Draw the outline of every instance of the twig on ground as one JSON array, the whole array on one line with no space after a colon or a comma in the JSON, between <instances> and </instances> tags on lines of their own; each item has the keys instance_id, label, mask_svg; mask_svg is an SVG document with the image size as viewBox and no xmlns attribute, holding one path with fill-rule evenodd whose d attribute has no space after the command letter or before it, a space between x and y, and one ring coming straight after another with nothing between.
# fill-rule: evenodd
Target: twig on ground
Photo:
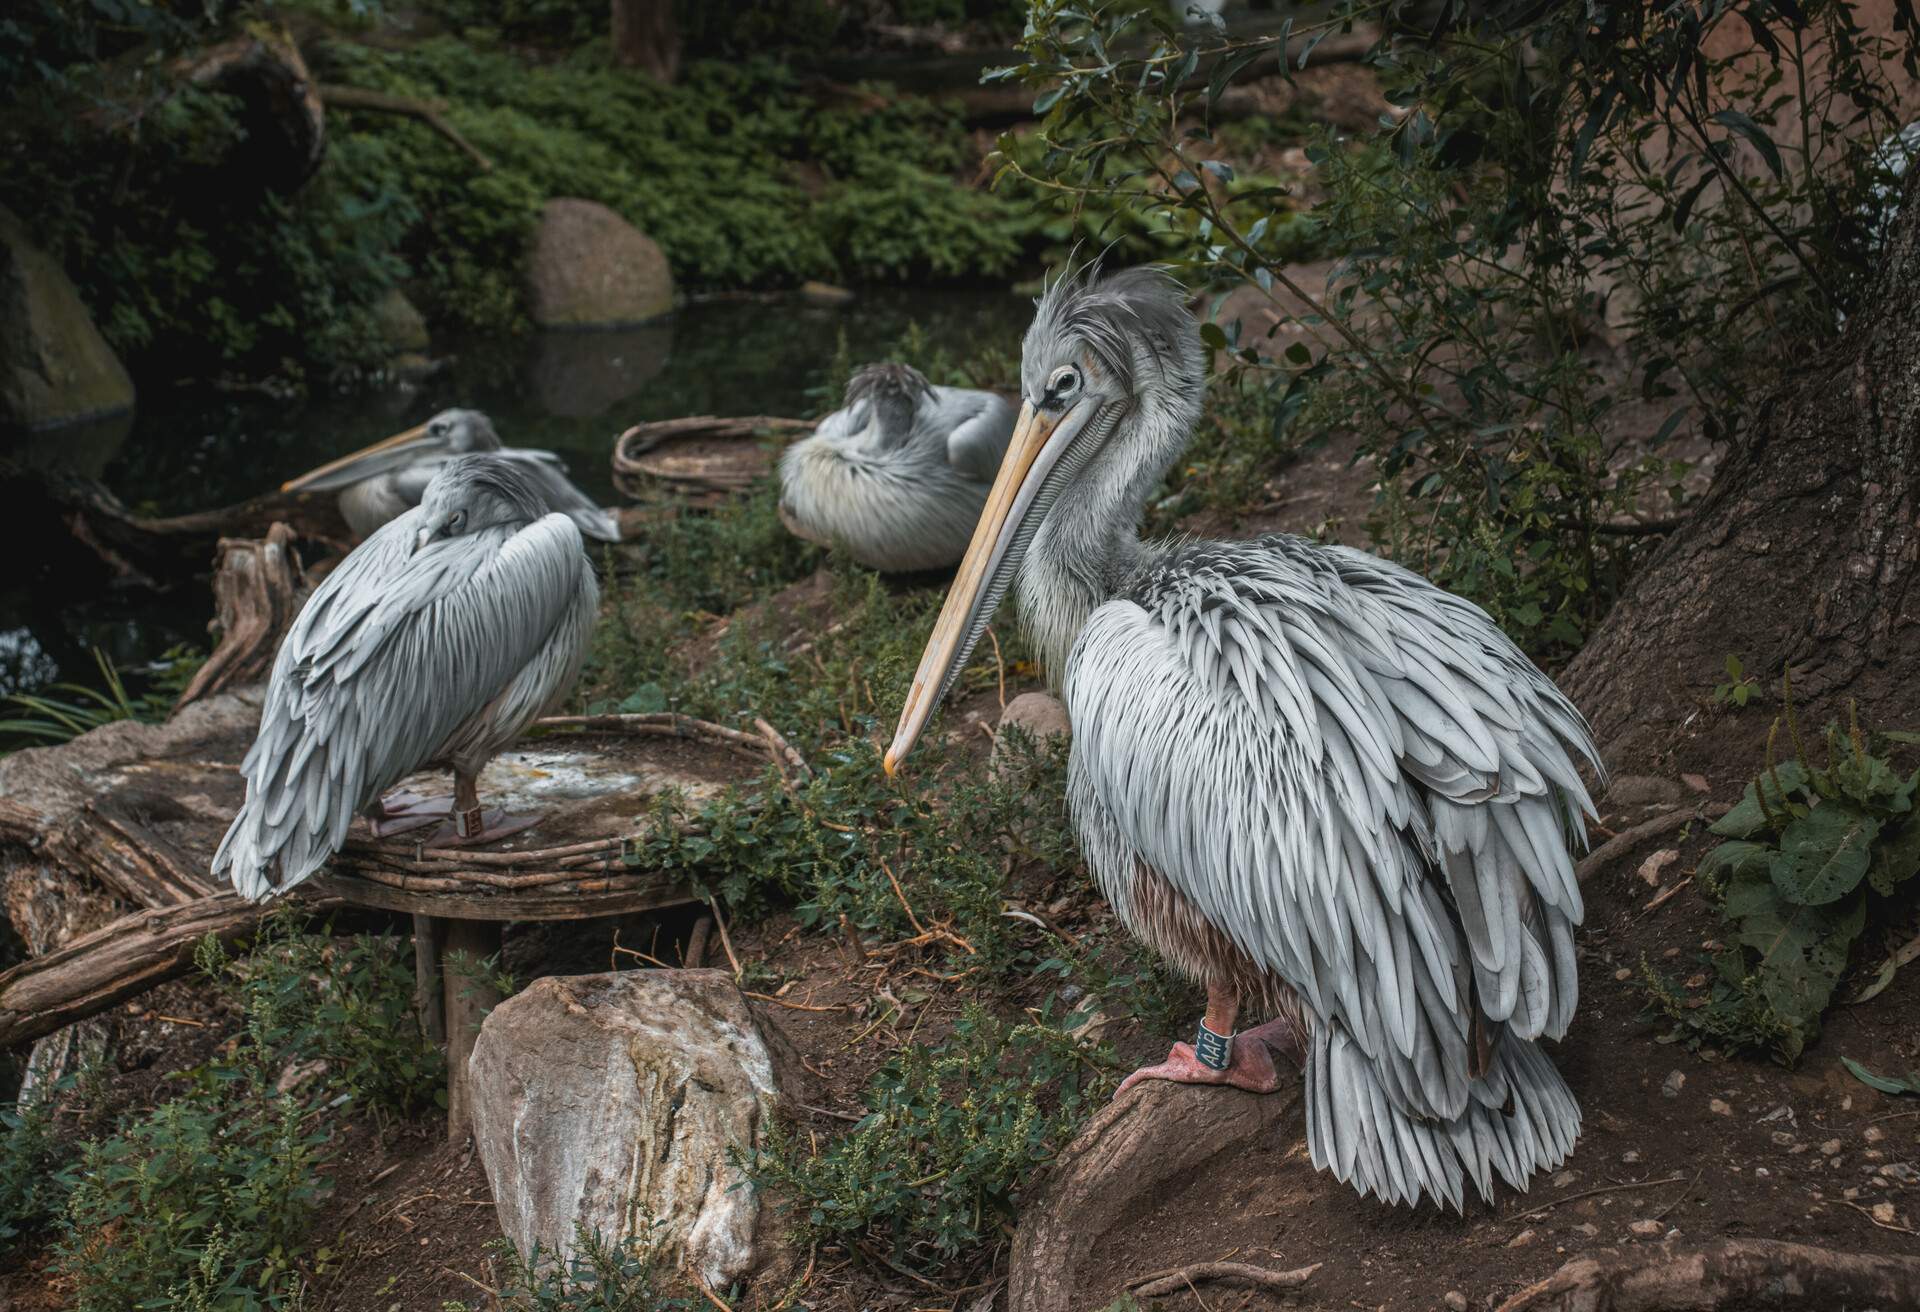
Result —
<instances>
[{"instance_id":1,"label":"twig on ground","mask_svg":"<svg viewBox=\"0 0 1920 1312\"><path fill-rule=\"evenodd\" d=\"M1920 1234L1920 1230L1911 1227L1883 1221L1877 1218L1869 1208L1851 1200L1841 1199L1844 1204L1862 1214L1876 1227L1893 1232L1913 1235Z\"/></svg>"},{"instance_id":2,"label":"twig on ground","mask_svg":"<svg viewBox=\"0 0 1920 1312\"><path fill-rule=\"evenodd\" d=\"M743 978L743 969L731 945L729 933L724 919L719 912L716 900L710 899L708 905L719 933L722 946L730 963L737 983Z\"/></svg>"},{"instance_id":3,"label":"twig on ground","mask_svg":"<svg viewBox=\"0 0 1920 1312\"><path fill-rule=\"evenodd\" d=\"M1006 672L1000 646L993 628L990 624L986 629L986 634L992 645L994 653L997 678L999 708L1004 712L1006 708Z\"/></svg>"},{"instance_id":4,"label":"twig on ground","mask_svg":"<svg viewBox=\"0 0 1920 1312\"><path fill-rule=\"evenodd\" d=\"M1694 876L1690 875L1678 882L1662 890L1646 904L1641 913L1644 916L1656 910L1693 882Z\"/></svg>"},{"instance_id":5,"label":"twig on ground","mask_svg":"<svg viewBox=\"0 0 1920 1312\"><path fill-rule=\"evenodd\" d=\"M1616 1192L1654 1187L1687 1181L1685 1174L1675 1174L1662 1179L1615 1184L1583 1191L1547 1201L1535 1206L1521 1209L1517 1214L1532 1217L1572 1201Z\"/></svg>"},{"instance_id":6,"label":"twig on ground","mask_svg":"<svg viewBox=\"0 0 1920 1312\"><path fill-rule=\"evenodd\" d=\"M1181 1267L1152 1272L1128 1281L1128 1287L1139 1297L1152 1297L1177 1292L1184 1287L1191 1290L1195 1281L1241 1280L1262 1288L1281 1290L1298 1288L1306 1283L1322 1264L1317 1263L1290 1271L1280 1271L1238 1262L1200 1262Z\"/></svg>"},{"instance_id":7,"label":"twig on ground","mask_svg":"<svg viewBox=\"0 0 1920 1312\"><path fill-rule=\"evenodd\" d=\"M1724 804L1686 807L1649 820L1618 833L1579 861L1575 867L1576 879L1581 882L1647 840L1684 828L1697 821L1717 819L1732 809Z\"/></svg>"}]
</instances>

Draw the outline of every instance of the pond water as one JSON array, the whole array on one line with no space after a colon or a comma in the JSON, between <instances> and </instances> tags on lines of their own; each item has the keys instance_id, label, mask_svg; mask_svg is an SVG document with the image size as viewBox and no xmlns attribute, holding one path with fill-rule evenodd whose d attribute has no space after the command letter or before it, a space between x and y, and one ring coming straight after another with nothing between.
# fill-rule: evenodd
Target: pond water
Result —
<instances>
[{"instance_id":1,"label":"pond water","mask_svg":"<svg viewBox=\"0 0 1920 1312\"><path fill-rule=\"evenodd\" d=\"M435 344L454 359L449 370L414 388L279 401L260 395L211 394L203 389L146 387L132 432L103 463L97 451L82 459L129 505L148 514L173 514L230 503L272 488L318 464L419 422L441 409L459 405L486 411L507 444L553 450L565 458L576 483L612 505L610 457L616 434L636 422L705 413L811 416L825 409L820 391L842 336L855 363L888 357L914 325L932 346L957 358L987 345L1016 352L1032 302L1006 291L868 290L844 305L825 306L794 299L709 301L688 305L667 321L624 331L540 334L516 339ZM0 583L0 695L65 680L98 684L92 649L99 648L122 670L136 673L176 643L205 647L212 600L203 584L156 595L135 589L81 597L48 572L23 569Z\"/></svg>"}]
</instances>

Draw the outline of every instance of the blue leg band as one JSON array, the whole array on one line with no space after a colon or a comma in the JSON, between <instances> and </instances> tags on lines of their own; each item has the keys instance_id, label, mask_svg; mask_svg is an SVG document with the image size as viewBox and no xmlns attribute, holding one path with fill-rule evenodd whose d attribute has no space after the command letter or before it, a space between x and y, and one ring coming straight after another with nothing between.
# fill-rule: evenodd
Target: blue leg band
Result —
<instances>
[{"instance_id":1,"label":"blue leg band","mask_svg":"<svg viewBox=\"0 0 1920 1312\"><path fill-rule=\"evenodd\" d=\"M1210 1030L1203 1019L1200 1023L1194 1043L1195 1054L1201 1064L1215 1071L1226 1071L1231 1064L1232 1035L1221 1035Z\"/></svg>"}]
</instances>

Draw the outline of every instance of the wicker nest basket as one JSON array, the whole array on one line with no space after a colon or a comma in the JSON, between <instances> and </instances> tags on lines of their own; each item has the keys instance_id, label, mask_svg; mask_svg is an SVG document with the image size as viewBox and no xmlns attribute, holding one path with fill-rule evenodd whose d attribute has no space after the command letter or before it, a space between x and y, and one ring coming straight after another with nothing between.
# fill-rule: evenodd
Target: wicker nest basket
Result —
<instances>
[{"instance_id":1,"label":"wicker nest basket","mask_svg":"<svg viewBox=\"0 0 1920 1312\"><path fill-rule=\"evenodd\" d=\"M619 435L612 460L615 485L623 495L638 502L677 497L693 505L711 507L745 493L770 475L774 457L764 439L771 435L789 441L813 430L814 422L769 416L726 417L693 416L635 425Z\"/></svg>"}]
</instances>

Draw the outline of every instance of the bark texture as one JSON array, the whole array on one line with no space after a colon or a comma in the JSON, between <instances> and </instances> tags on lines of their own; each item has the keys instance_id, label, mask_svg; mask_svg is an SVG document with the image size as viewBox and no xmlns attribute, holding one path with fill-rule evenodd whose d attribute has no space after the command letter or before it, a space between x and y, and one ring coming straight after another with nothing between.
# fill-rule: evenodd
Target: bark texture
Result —
<instances>
[{"instance_id":1,"label":"bark texture","mask_svg":"<svg viewBox=\"0 0 1920 1312\"><path fill-rule=\"evenodd\" d=\"M1086 1267L1099 1240L1124 1220L1133 1209L1152 1202L1217 1154L1241 1154L1296 1120L1300 1107L1297 1083L1271 1095L1260 1096L1229 1089L1152 1080L1137 1086L1099 1112L1057 1159L1036 1192L1023 1204L1009 1271L1006 1312L1074 1312L1088 1305L1082 1291L1102 1278Z\"/></svg>"},{"instance_id":2,"label":"bark texture","mask_svg":"<svg viewBox=\"0 0 1920 1312\"><path fill-rule=\"evenodd\" d=\"M616 58L621 64L641 70L663 82L671 82L676 76L680 54L680 44L675 17L674 0L611 0L611 36Z\"/></svg>"},{"instance_id":3,"label":"bark texture","mask_svg":"<svg viewBox=\"0 0 1920 1312\"><path fill-rule=\"evenodd\" d=\"M1834 344L1763 404L1749 441L1729 456L1709 492L1685 525L1659 549L1564 676L1565 687L1591 719L1609 764L1625 769L1651 760L1670 747L1680 723L1706 703L1728 654L1738 655L1750 673L1777 691L1782 671L1791 668L1796 703L1815 726L1856 697L1864 721L1891 727L1920 723L1920 682L1911 677L1915 564L1920 553L1915 480L1920 473L1920 192L1910 185L1873 296Z\"/></svg>"},{"instance_id":4,"label":"bark texture","mask_svg":"<svg viewBox=\"0 0 1920 1312\"><path fill-rule=\"evenodd\" d=\"M213 588L219 644L174 705L176 714L184 707L218 691L263 680L269 672L280 642L306 598L307 581L295 548L295 533L286 524L275 522L263 540L220 539Z\"/></svg>"},{"instance_id":5,"label":"bark texture","mask_svg":"<svg viewBox=\"0 0 1920 1312\"><path fill-rule=\"evenodd\" d=\"M1920 1258L1840 1252L1795 1243L1752 1239L1730 1239L1701 1247L1671 1245L1600 1250L1569 1261L1548 1278L1506 1299L1497 1312L1756 1312L1792 1309L1838 1312L1842 1309L1896 1309L1920 1307Z\"/></svg>"}]
</instances>

